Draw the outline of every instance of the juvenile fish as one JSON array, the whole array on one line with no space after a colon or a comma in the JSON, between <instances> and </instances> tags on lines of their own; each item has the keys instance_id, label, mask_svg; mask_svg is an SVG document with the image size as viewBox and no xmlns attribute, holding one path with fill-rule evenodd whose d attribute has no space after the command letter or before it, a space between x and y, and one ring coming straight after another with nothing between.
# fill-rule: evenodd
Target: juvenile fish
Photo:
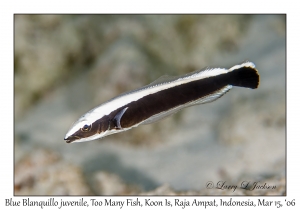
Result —
<instances>
[{"instance_id":1,"label":"juvenile fish","mask_svg":"<svg viewBox=\"0 0 300 210\"><path fill-rule=\"evenodd\" d=\"M225 94L234 86L256 89L259 84L259 75L253 63L248 61L234 66L229 69L221 68L216 68L201 70L179 76L163 76L148 85L130 92L127 92L108 101L91 110L79 118L73 125L67 133L64 139L68 143L89 141L97 139L116 133L125 131L137 126L155 122L177 112L185 107L212 102Z\"/></svg>"}]
</instances>

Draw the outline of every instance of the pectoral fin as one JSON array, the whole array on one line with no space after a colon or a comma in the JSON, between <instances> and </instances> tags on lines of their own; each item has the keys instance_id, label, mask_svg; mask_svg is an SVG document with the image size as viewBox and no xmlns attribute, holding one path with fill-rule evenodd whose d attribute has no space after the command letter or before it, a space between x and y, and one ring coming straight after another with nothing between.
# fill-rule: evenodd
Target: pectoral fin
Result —
<instances>
[{"instance_id":1,"label":"pectoral fin","mask_svg":"<svg viewBox=\"0 0 300 210\"><path fill-rule=\"evenodd\" d=\"M116 114L112 121L113 125L116 130L122 129L120 122L123 115L128 108L129 107L127 107L123 109Z\"/></svg>"}]
</instances>

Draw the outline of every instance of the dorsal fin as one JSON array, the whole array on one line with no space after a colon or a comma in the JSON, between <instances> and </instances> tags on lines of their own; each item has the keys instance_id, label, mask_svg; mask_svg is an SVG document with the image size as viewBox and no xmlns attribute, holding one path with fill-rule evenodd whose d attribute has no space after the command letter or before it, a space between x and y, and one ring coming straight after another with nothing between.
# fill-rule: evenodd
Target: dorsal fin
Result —
<instances>
[{"instance_id":1,"label":"dorsal fin","mask_svg":"<svg viewBox=\"0 0 300 210\"><path fill-rule=\"evenodd\" d=\"M167 83L175 80L177 77L179 78L181 77L176 76L175 76L164 75L160 77L154 81L149 84L149 86L153 86L158 84Z\"/></svg>"},{"instance_id":2,"label":"dorsal fin","mask_svg":"<svg viewBox=\"0 0 300 210\"><path fill-rule=\"evenodd\" d=\"M120 130L118 129L122 129L120 122L121 119L123 115L128 108L129 107L127 107L123 109L116 114L112 121L115 129Z\"/></svg>"},{"instance_id":3,"label":"dorsal fin","mask_svg":"<svg viewBox=\"0 0 300 210\"><path fill-rule=\"evenodd\" d=\"M202 69L193 71L183 75L174 76L164 75L160 77L148 85L146 86L154 86L158 84L167 83L172 82L179 79L183 79L191 77L198 75L212 76L217 75L215 74L225 73L229 70L221 68L207 68L209 67Z\"/></svg>"}]
</instances>

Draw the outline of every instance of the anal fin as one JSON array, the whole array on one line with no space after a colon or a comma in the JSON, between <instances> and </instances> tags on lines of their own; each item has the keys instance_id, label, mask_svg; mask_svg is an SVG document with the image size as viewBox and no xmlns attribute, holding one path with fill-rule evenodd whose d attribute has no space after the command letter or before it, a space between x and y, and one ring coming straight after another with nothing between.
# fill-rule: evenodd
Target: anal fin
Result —
<instances>
[{"instance_id":1,"label":"anal fin","mask_svg":"<svg viewBox=\"0 0 300 210\"><path fill-rule=\"evenodd\" d=\"M214 101L221 97L226 93L232 88L232 85L227 85L222 88L208 95L197 100L193 102L192 103L190 106L202 104L209 103Z\"/></svg>"}]
</instances>

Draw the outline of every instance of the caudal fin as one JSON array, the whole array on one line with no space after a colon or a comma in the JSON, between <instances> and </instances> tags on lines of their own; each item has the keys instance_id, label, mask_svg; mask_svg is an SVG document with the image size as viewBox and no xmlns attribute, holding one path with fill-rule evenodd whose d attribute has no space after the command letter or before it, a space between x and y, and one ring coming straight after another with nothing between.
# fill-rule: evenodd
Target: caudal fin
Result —
<instances>
[{"instance_id":1,"label":"caudal fin","mask_svg":"<svg viewBox=\"0 0 300 210\"><path fill-rule=\"evenodd\" d=\"M230 85L249 88L255 89L258 87L259 83L259 75L257 70L252 62L246 62L239 65L234 66L227 71L230 71L226 74L230 75Z\"/></svg>"}]
</instances>

